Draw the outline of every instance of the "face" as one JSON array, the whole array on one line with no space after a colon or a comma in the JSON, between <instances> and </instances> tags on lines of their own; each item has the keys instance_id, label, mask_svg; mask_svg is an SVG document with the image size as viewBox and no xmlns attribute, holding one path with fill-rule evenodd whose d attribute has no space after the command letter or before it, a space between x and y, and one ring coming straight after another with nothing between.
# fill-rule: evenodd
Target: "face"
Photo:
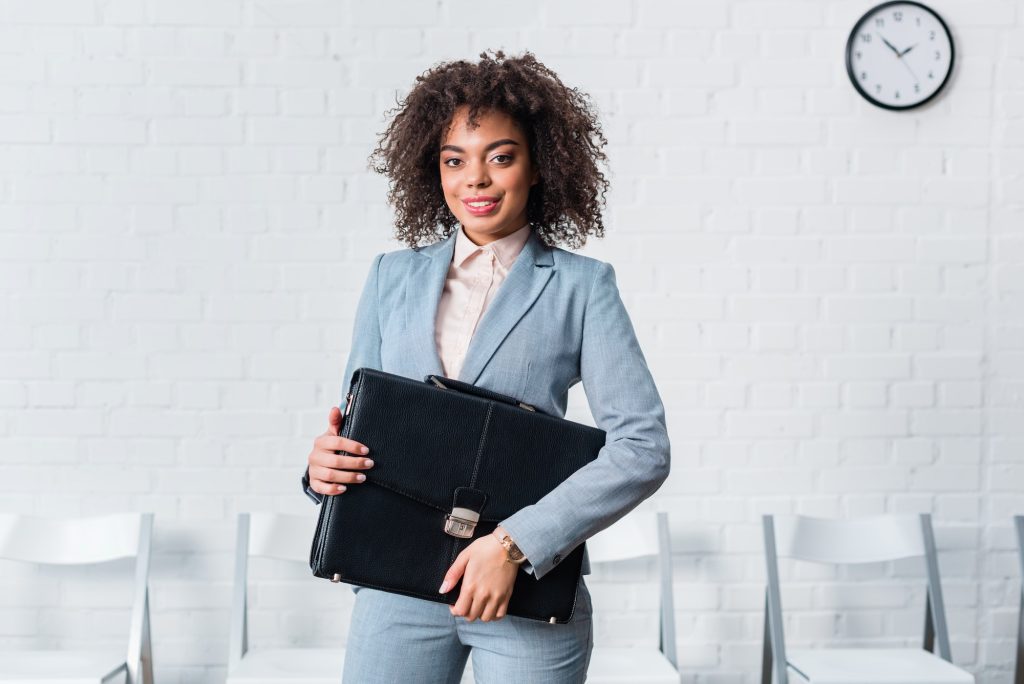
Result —
<instances>
[{"instance_id":1,"label":"face","mask_svg":"<svg viewBox=\"0 0 1024 684\"><path fill-rule=\"evenodd\" d=\"M530 188L539 181L539 173L533 168L525 133L512 117L502 112L479 113L476 128L468 128L468 107L464 106L457 110L441 144L440 153L440 173L442 187L447 204L474 244L483 245L511 234L526 223L526 206Z\"/></svg>"}]
</instances>

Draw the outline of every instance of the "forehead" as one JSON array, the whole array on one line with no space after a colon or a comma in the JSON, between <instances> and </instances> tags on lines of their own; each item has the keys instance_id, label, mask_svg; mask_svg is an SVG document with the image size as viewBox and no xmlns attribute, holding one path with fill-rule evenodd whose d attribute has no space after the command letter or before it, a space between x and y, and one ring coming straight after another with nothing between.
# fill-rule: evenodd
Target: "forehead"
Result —
<instances>
[{"instance_id":1,"label":"forehead","mask_svg":"<svg viewBox=\"0 0 1024 684\"><path fill-rule=\"evenodd\" d=\"M476 114L475 127L470 127L468 119L469 110L466 105L456 110L448 126L442 136L442 144L459 140L466 141L479 140L482 145L498 137L520 140L524 139L524 134L521 128L514 118L502 111L492 110L481 111Z\"/></svg>"}]
</instances>

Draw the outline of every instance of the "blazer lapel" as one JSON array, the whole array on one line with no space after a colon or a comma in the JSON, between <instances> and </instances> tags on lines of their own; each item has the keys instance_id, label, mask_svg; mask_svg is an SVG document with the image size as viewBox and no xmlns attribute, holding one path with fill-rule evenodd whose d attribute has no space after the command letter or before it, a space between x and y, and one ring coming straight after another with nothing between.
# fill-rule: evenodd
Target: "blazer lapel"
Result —
<instances>
[{"instance_id":1,"label":"blazer lapel","mask_svg":"<svg viewBox=\"0 0 1024 684\"><path fill-rule=\"evenodd\" d=\"M405 310L406 329L416 343L411 346L414 356L411 365L425 376L430 374L443 375L442 363L438 354L435 336L437 311L440 299L454 252L455 232L446 239L420 249L419 252L422 256L405 282L407 306Z\"/></svg>"},{"instance_id":2,"label":"blazer lapel","mask_svg":"<svg viewBox=\"0 0 1024 684\"><path fill-rule=\"evenodd\" d=\"M532 229L523 248L480 321L471 341L458 380L475 384L486 365L507 335L533 304L544 288L553 273L553 259L550 248L545 245Z\"/></svg>"}]
</instances>

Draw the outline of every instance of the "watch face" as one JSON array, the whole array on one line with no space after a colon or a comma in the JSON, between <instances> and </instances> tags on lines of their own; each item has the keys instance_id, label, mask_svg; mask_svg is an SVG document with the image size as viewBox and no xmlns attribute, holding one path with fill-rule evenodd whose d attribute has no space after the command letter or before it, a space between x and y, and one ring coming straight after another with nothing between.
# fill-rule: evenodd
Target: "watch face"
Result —
<instances>
[{"instance_id":1,"label":"watch face","mask_svg":"<svg viewBox=\"0 0 1024 684\"><path fill-rule=\"evenodd\" d=\"M889 109L907 109L923 104L937 95L947 81L952 70L954 57L953 42L947 26L937 14L924 5L916 2L896 1L878 5L863 16L852 30L847 43L846 64L849 77L860 94L874 104Z\"/></svg>"}]
</instances>

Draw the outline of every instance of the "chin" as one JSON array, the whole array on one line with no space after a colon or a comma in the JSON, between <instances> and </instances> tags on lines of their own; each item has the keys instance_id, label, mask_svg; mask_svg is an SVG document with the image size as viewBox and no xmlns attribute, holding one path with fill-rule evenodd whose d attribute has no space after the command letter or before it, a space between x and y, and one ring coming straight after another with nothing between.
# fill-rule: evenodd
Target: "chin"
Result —
<instances>
[{"instance_id":1,"label":"chin","mask_svg":"<svg viewBox=\"0 0 1024 684\"><path fill-rule=\"evenodd\" d=\"M462 223L462 225L480 231L488 232L488 229L494 230L498 230L500 226L504 224L501 217L480 217L468 216Z\"/></svg>"}]
</instances>

